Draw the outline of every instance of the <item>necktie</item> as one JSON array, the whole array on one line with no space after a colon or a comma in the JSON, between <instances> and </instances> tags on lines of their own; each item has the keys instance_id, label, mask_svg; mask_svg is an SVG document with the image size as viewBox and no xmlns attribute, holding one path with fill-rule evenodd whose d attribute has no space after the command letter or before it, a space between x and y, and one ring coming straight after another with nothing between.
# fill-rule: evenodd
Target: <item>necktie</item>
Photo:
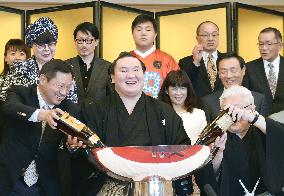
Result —
<instances>
[{"instance_id":1,"label":"necktie","mask_svg":"<svg viewBox=\"0 0 284 196\"><path fill-rule=\"evenodd\" d=\"M36 169L36 164L34 159L30 164L26 170L24 174L24 180L26 184L30 187L36 183L38 179L38 175L39 176Z\"/></svg>"},{"instance_id":2,"label":"necktie","mask_svg":"<svg viewBox=\"0 0 284 196\"><path fill-rule=\"evenodd\" d=\"M274 71L274 67L272 63L269 63L268 65L270 69L269 70L268 76L268 80L269 86L273 97L273 99L276 91L277 82L276 75Z\"/></svg>"},{"instance_id":3,"label":"necktie","mask_svg":"<svg viewBox=\"0 0 284 196\"><path fill-rule=\"evenodd\" d=\"M216 80L216 76L217 74L215 66L212 55L210 55L208 56L207 67L208 76L209 78L212 91L214 90L214 84Z\"/></svg>"},{"instance_id":4,"label":"necktie","mask_svg":"<svg viewBox=\"0 0 284 196\"><path fill-rule=\"evenodd\" d=\"M34 159L29 165L26 170L24 174L24 180L26 184L30 187L36 183L38 181L39 175L36 168L36 163ZM40 140L38 146L38 150L39 150L42 140L46 125L46 123L44 120L42 123L42 130ZM45 109L49 109L50 108L46 105L41 108Z\"/></svg>"}]
</instances>

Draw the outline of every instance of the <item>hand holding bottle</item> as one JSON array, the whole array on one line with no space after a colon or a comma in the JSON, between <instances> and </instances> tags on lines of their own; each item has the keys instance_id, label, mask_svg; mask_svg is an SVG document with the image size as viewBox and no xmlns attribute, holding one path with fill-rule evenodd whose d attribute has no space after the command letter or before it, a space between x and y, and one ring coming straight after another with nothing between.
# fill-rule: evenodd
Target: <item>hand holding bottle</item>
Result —
<instances>
[{"instance_id":1,"label":"hand holding bottle","mask_svg":"<svg viewBox=\"0 0 284 196\"><path fill-rule=\"evenodd\" d=\"M58 116L64 114L64 111L60 110L62 109L56 108L54 109L49 110L45 109L40 109L39 113L38 114L38 121L42 122L46 122L52 129L57 129L57 125L56 120L57 120L61 117Z\"/></svg>"},{"instance_id":2,"label":"hand holding bottle","mask_svg":"<svg viewBox=\"0 0 284 196\"><path fill-rule=\"evenodd\" d=\"M66 145L71 148L76 149L80 148L80 147L84 148L88 147L81 141L79 141L77 137L73 137L70 135L69 134L67 140Z\"/></svg>"}]
</instances>

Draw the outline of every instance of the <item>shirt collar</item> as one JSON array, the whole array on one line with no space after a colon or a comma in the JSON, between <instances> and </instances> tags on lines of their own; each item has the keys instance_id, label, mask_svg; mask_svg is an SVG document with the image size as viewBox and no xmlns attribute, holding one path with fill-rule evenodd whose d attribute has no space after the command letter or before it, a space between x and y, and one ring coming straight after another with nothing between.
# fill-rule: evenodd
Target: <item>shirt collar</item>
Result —
<instances>
[{"instance_id":1,"label":"shirt collar","mask_svg":"<svg viewBox=\"0 0 284 196\"><path fill-rule=\"evenodd\" d=\"M134 52L141 57L144 58L151 54L152 53L156 50L156 48L153 44L152 49L151 47L148 51L144 52L145 53L138 51L140 50L135 49Z\"/></svg>"},{"instance_id":2,"label":"shirt collar","mask_svg":"<svg viewBox=\"0 0 284 196\"><path fill-rule=\"evenodd\" d=\"M46 106L50 109L51 109L55 106L54 105L48 104L46 103L41 95L38 86L37 89L37 95L39 102L40 109L41 108L45 108Z\"/></svg>"},{"instance_id":3,"label":"shirt collar","mask_svg":"<svg viewBox=\"0 0 284 196\"><path fill-rule=\"evenodd\" d=\"M270 62L266 60L263 60L264 66L267 67L268 67L268 64L272 63L274 67L275 68L279 66L280 62L280 55L279 55L273 60L275 61Z\"/></svg>"},{"instance_id":4,"label":"shirt collar","mask_svg":"<svg viewBox=\"0 0 284 196\"><path fill-rule=\"evenodd\" d=\"M203 50L202 55L203 59L206 60L208 59L209 53L204 51ZM212 55L215 61L216 59L217 61L218 55L218 53L216 49L212 54Z\"/></svg>"},{"instance_id":5,"label":"shirt collar","mask_svg":"<svg viewBox=\"0 0 284 196\"><path fill-rule=\"evenodd\" d=\"M86 65L86 64L81 57L82 56L77 55L77 57L79 61L79 65ZM95 54L90 64L93 65L95 60Z\"/></svg>"}]
</instances>

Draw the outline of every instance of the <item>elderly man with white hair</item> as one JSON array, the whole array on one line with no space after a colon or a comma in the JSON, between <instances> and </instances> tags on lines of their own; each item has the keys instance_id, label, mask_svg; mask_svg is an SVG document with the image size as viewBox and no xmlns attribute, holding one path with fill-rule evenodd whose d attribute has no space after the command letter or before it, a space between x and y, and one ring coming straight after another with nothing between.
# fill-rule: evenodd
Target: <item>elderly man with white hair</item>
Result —
<instances>
[{"instance_id":1,"label":"elderly man with white hair","mask_svg":"<svg viewBox=\"0 0 284 196\"><path fill-rule=\"evenodd\" d=\"M220 105L223 110L229 108L229 113L232 117L235 123L231 125L227 133L227 140L222 159L219 166L219 184L220 186L219 195L224 195L237 196L253 192L257 195L258 194L269 192L278 195L284 195L284 159L283 157L284 125L270 119L266 119L255 111L254 99L250 91L244 87L240 86L233 86L225 90L220 98Z\"/></svg>"}]
</instances>

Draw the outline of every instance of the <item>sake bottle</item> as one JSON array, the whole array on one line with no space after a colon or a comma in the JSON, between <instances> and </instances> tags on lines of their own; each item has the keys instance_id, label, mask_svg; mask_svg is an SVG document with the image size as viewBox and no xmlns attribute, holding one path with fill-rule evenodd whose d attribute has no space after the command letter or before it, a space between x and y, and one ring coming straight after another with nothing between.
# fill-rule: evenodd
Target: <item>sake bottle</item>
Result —
<instances>
[{"instance_id":1,"label":"sake bottle","mask_svg":"<svg viewBox=\"0 0 284 196\"><path fill-rule=\"evenodd\" d=\"M200 134L198 139L195 144L204 145L208 145L213 142L214 142L217 137L220 136L234 123L231 117L228 113L229 109L225 109L227 110L220 111L222 112L210 123L204 128Z\"/></svg>"},{"instance_id":2,"label":"sake bottle","mask_svg":"<svg viewBox=\"0 0 284 196\"><path fill-rule=\"evenodd\" d=\"M77 137L79 141L81 141L89 147L92 148L97 147L101 148L106 147L106 145L102 143L102 142L96 133L95 133L88 127L83 123L72 116L68 113L66 112L62 115L58 115L60 116L59 120L56 120L57 124L57 128L64 133L68 135L70 135L74 137Z\"/></svg>"}]
</instances>

